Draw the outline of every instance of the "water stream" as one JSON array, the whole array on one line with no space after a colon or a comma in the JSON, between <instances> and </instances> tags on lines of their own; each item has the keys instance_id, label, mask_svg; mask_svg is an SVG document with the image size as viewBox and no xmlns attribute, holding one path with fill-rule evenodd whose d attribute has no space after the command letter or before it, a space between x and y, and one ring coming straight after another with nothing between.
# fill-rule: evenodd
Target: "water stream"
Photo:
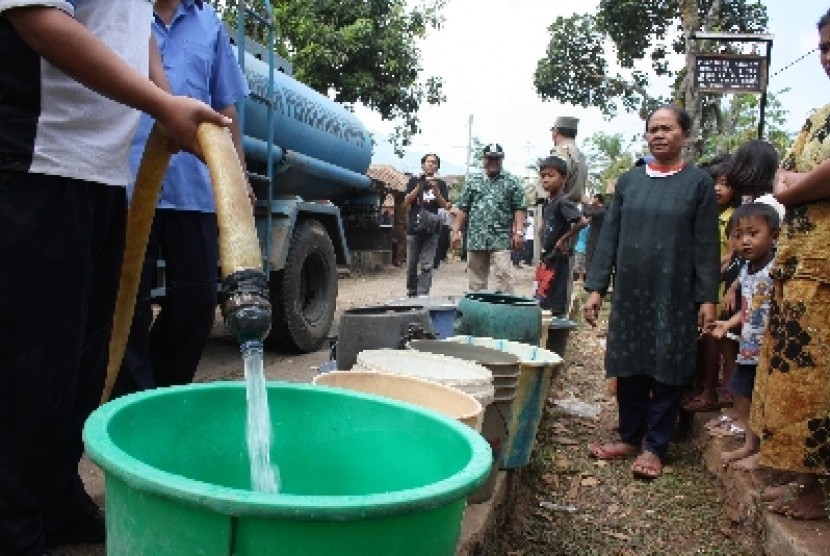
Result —
<instances>
[{"instance_id":1,"label":"water stream","mask_svg":"<svg viewBox=\"0 0 830 556\"><path fill-rule=\"evenodd\" d=\"M241 349L244 363L244 374L246 382L247 410L246 436L251 466L251 485L253 490L263 492L275 493L279 491L280 481L278 466L270 462L272 431L263 366L263 347L261 341L248 341L242 345Z\"/></svg>"}]
</instances>

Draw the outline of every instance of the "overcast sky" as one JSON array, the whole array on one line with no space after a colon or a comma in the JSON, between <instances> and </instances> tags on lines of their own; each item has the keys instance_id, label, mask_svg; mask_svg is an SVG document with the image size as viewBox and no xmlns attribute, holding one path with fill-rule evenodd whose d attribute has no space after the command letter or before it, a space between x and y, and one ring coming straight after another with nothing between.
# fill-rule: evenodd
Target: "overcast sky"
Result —
<instances>
[{"instance_id":1,"label":"overcast sky","mask_svg":"<svg viewBox=\"0 0 830 556\"><path fill-rule=\"evenodd\" d=\"M579 140L599 131L631 135L643 129L644 125L636 115L622 114L610 121L603 119L598 109L585 109L542 100L535 93L533 75L538 59L544 55L550 37L547 27L559 16L570 16L576 9L585 12L595 10L599 0L449 0L444 12L446 23L440 31L432 32L421 45L424 73L442 76L447 101L439 106L423 106L421 112L422 133L415 137L405 159L398 159L384 140L393 128L376 114L359 108L356 114L378 140L373 163L390 163L405 171L417 171L419 157L426 152L436 152L442 157L444 173L464 173L469 117L473 115L472 134L485 142L499 142L506 150L505 167L518 174L524 174L527 165L550 150L551 143L549 130L555 118L561 114L580 118ZM770 31L776 37L772 53L771 75L817 45L816 22L830 4L817 0L766 0L770 21ZM815 53L770 80L769 90L775 92L791 86L792 90L781 97L789 113L788 129L797 131L811 110L830 101L830 82L822 71Z\"/></svg>"}]
</instances>

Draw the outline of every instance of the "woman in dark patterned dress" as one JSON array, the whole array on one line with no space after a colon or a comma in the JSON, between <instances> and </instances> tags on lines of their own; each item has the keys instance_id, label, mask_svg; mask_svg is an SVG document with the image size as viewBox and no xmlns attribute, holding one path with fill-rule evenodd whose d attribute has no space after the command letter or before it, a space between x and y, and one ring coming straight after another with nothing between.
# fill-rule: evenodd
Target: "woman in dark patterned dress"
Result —
<instances>
[{"instance_id":1,"label":"woman in dark patterned dress","mask_svg":"<svg viewBox=\"0 0 830 556\"><path fill-rule=\"evenodd\" d=\"M758 368L750 425L762 437L760 465L798 473L794 483L768 489L762 494L771 511L799 519L819 519L827 516L826 486L821 482L830 472L830 103L819 110L809 119L783 163L774 194L775 198L787 207L772 274L774 287L769 326ZM830 10L818 22L820 60L825 71L830 78Z\"/></svg>"},{"instance_id":2,"label":"woman in dark patterned dress","mask_svg":"<svg viewBox=\"0 0 830 556\"><path fill-rule=\"evenodd\" d=\"M674 106L664 106L650 115L646 125L646 138L654 161L631 170L620 178L589 269L585 288L590 294L584 308L586 320L594 324L613 269L616 275L609 325L605 364L607 376L617 378L620 442L589 445L591 453L602 460L637 456L631 472L638 478L656 478L662 474L662 463L675 428L682 394L695 373L698 333L713 326L719 285L719 248L718 211L712 178L705 172L683 160L682 151L692 125L688 114Z\"/></svg>"}]
</instances>

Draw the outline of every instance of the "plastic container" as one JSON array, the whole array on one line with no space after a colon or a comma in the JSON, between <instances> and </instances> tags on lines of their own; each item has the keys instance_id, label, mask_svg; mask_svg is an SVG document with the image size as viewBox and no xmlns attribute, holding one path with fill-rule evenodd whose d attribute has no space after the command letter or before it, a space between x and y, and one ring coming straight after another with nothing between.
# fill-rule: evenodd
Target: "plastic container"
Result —
<instances>
[{"instance_id":1,"label":"plastic container","mask_svg":"<svg viewBox=\"0 0 830 556\"><path fill-rule=\"evenodd\" d=\"M538 343L541 333L541 311L538 301L534 299L498 293L484 292L469 292L460 300L456 315L455 334L464 334L483 337L503 338L530 344Z\"/></svg>"},{"instance_id":2,"label":"plastic container","mask_svg":"<svg viewBox=\"0 0 830 556\"><path fill-rule=\"evenodd\" d=\"M483 346L436 340L412 340L407 343L407 348L418 351L443 355L469 361L484 366L492 372L494 380L499 377L507 379L517 379L520 371L519 358L509 353ZM504 382L500 385L510 384ZM493 383L498 388L499 384Z\"/></svg>"},{"instance_id":3,"label":"plastic container","mask_svg":"<svg viewBox=\"0 0 830 556\"><path fill-rule=\"evenodd\" d=\"M490 475L485 483L469 497L469 503L479 503L491 499L501 451L507 432L503 393L498 406L494 405L496 391L492 383L493 375L489 369L481 365L453 357L408 349L410 350L367 350L358 354L355 369L365 369L407 375L435 381L461 390L478 399L484 409L481 433L491 447L493 459Z\"/></svg>"},{"instance_id":4,"label":"plastic container","mask_svg":"<svg viewBox=\"0 0 830 556\"><path fill-rule=\"evenodd\" d=\"M339 320L339 334L336 352L337 368L341 370L351 369L359 352L366 349L399 348L410 326L417 326L429 333L433 333L432 322L426 309L416 305L400 306L371 306L355 308L344 311Z\"/></svg>"},{"instance_id":5,"label":"plastic container","mask_svg":"<svg viewBox=\"0 0 830 556\"><path fill-rule=\"evenodd\" d=\"M545 348L560 355L564 359L566 352L570 332L576 327L576 323L567 319L557 318L552 318L548 328L546 340Z\"/></svg>"},{"instance_id":6,"label":"plastic container","mask_svg":"<svg viewBox=\"0 0 830 556\"><path fill-rule=\"evenodd\" d=\"M492 383L493 378L490 370L480 365L446 356L410 350L400 350L382 349L380 350L365 350L357 354L355 370L366 370L410 376L433 381L458 389L474 396L484 408L493 401L495 392Z\"/></svg>"},{"instance_id":7,"label":"plastic container","mask_svg":"<svg viewBox=\"0 0 830 556\"><path fill-rule=\"evenodd\" d=\"M120 398L97 409L87 421L83 434L88 455L105 471L107 542L109 556L142 554L169 555L299 556L329 554L362 556L367 554L454 555L467 494L484 481L493 456L482 436L461 423L415 405L368 394L308 385L272 383L267 386L274 436L271 460L280 466L282 492L275 494L251 492L245 433L246 389L242 382L200 384L151 390Z\"/></svg>"},{"instance_id":8,"label":"plastic container","mask_svg":"<svg viewBox=\"0 0 830 556\"><path fill-rule=\"evenodd\" d=\"M540 334L540 338L538 344L541 347L546 348L547 344L548 331L553 320L552 312L550 310L546 310L542 309L542 326Z\"/></svg>"},{"instance_id":9,"label":"plastic container","mask_svg":"<svg viewBox=\"0 0 830 556\"><path fill-rule=\"evenodd\" d=\"M443 296L439 297L426 297L406 298L389 302L385 305L390 306L421 306L427 310L431 319L434 332L437 338L442 339L453 335L456 316L456 311L458 303L458 298L453 296Z\"/></svg>"},{"instance_id":10,"label":"plastic container","mask_svg":"<svg viewBox=\"0 0 830 556\"><path fill-rule=\"evenodd\" d=\"M447 416L458 420L477 431L481 431L483 415L483 407L474 397L457 389L434 382L407 376L368 371L353 371L336 371L314 377L313 382L315 384L352 390L378 395L410 403L434 410Z\"/></svg>"},{"instance_id":11,"label":"plastic container","mask_svg":"<svg viewBox=\"0 0 830 556\"><path fill-rule=\"evenodd\" d=\"M477 345L507 352L519 357L521 370L507 425L508 429L507 441L502 448L501 468L509 469L525 466L530 460L540 420L544 412L545 404L551 384L562 361L561 357L554 352L531 345L499 339L464 336L449 337L447 341L470 345Z\"/></svg>"}]
</instances>

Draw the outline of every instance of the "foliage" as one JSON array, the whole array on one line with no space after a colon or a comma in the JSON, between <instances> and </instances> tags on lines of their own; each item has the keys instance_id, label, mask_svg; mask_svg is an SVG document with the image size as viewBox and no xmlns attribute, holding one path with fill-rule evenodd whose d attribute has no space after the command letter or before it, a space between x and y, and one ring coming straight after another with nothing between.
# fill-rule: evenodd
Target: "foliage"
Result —
<instances>
[{"instance_id":1,"label":"foliage","mask_svg":"<svg viewBox=\"0 0 830 556\"><path fill-rule=\"evenodd\" d=\"M589 166L588 188L591 192L606 193L608 189L609 184L625 172L632 168L634 164L634 157L630 151L631 142L627 142L622 134L609 134L598 132L586 139L586 156Z\"/></svg>"},{"instance_id":2,"label":"foliage","mask_svg":"<svg viewBox=\"0 0 830 556\"><path fill-rule=\"evenodd\" d=\"M378 112L384 119L396 121L395 134L390 139L399 154L402 146L408 145L412 136L420 131L418 111L421 104L440 104L444 99L441 76L431 76L421 79L421 52L417 44L431 30L439 29L443 22L441 12L446 0L421 0L418 4L404 0L271 0L278 39L277 51L292 62L297 80L345 105L361 103ZM262 41L263 29L251 23L248 33ZM227 8L225 18L235 20L236 8ZM248 3L255 6L261 0Z\"/></svg>"},{"instance_id":3,"label":"foliage","mask_svg":"<svg viewBox=\"0 0 830 556\"><path fill-rule=\"evenodd\" d=\"M545 56L539 60L534 76L536 91L542 98L585 107L598 107L606 117L613 117L620 109L638 112L643 118L658 105L670 101L685 107L692 116L696 131L703 129L711 133L712 128L701 123L706 114L707 103L719 104L717 97L698 95L694 90L689 68L696 52L713 52L731 48L719 43L694 41L691 37L693 33L700 30L736 33L761 33L766 31L768 19L765 6L758 0L601 0L597 14L577 14L567 18L559 17L549 28L551 36ZM672 65L672 53L685 55L685 63ZM702 151L701 141L695 143L696 155ZM646 72L642 68L645 63L651 66Z\"/></svg>"},{"instance_id":4,"label":"foliage","mask_svg":"<svg viewBox=\"0 0 830 556\"><path fill-rule=\"evenodd\" d=\"M703 135L706 139L704 143L703 156L708 158L722 152L733 152L746 141L757 138L757 117L760 100L756 95L733 95L722 99L719 105L710 104L713 117L704 121L711 129L704 129ZM786 122L786 113L781 104L780 95L789 91L786 89L775 94L768 94L765 115L765 138L775 146L782 159L793 141L792 135L783 127Z\"/></svg>"}]
</instances>

